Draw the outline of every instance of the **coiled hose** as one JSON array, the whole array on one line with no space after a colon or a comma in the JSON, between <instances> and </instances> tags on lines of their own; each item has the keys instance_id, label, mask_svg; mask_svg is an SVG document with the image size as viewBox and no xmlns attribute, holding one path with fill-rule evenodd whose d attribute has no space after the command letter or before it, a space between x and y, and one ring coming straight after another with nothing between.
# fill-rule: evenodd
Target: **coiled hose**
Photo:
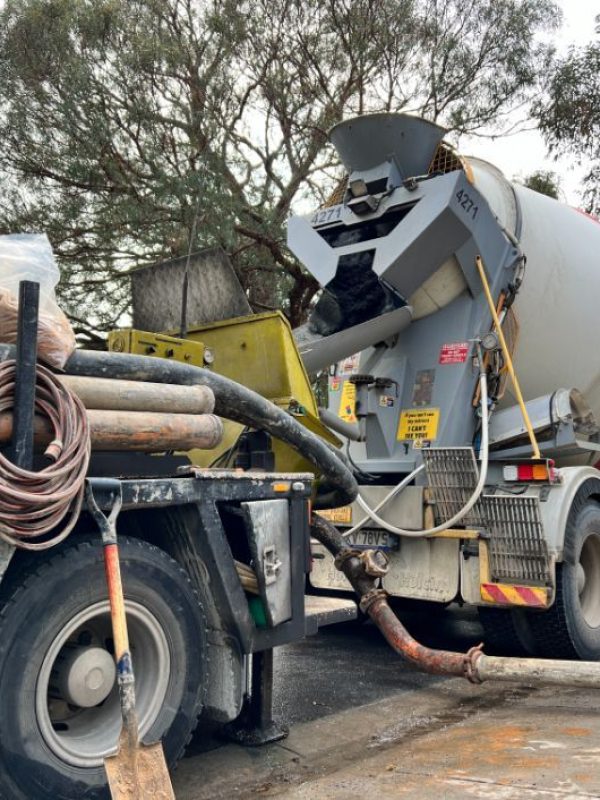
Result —
<instances>
[{"instance_id":1,"label":"coiled hose","mask_svg":"<svg viewBox=\"0 0 600 800\"><path fill-rule=\"evenodd\" d=\"M85 479L91 451L89 430L86 412L81 401L61 384L50 370L38 364L36 368L36 386L35 409L37 413L47 417L53 430L53 439L44 453L51 460L50 464L39 471L32 472L16 466L0 453L0 537L11 545L28 550L44 550L57 544L67 537L76 523L82 506ZM11 360L0 364L0 413L10 411L14 403L15 362ZM58 533L52 532L63 522L66 516L68 520Z\"/></svg>"}]
</instances>

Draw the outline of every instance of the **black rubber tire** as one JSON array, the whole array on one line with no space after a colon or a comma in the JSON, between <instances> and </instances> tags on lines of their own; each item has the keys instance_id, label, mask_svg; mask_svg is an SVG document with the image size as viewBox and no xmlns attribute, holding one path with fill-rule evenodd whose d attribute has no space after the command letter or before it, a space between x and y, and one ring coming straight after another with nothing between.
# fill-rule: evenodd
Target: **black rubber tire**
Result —
<instances>
[{"instance_id":1,"label":"black rubber tire","mask_svg":"<svg viewBox=\"0 0 600 800\"><path fill-rule=\"evenodd\" d=\"M542 613L528 612L528 619L530 627L535 638L537 650L542 657L562 659L600 660L600 606L598 610L598 624L592 627L585 619L579 596L578 583L578 566L584 544L589 536L600 537L600 504L591 499L576 498L569 514L565 532L565 560L556 566L556 595L554 605L547 611ZM600 571L595 577L591 575L589 579L600 581Z\"/></svg>"},{"instance_id":2,"label":"black rubber tire","mask_svg":"<svg viewBox=\"0 0 600 800\"><path fill-rule=\"evenodd\" d=\"M63 547L40 560L33 571L11 580L8 595L3 597L0 615L0 799L5 800L85 800L109 798L104 769L76 767L62 760L49 748L39 728L34 699L37 677L49 645L74 615L107 597L101 544L96 536L93 542L85 541ZM149 609L159 622L167 638L171 663L177 668L170 673L166 700L155 722L145 738L148 742L162 740L167 761L171 767L181 757L195 727L201 710L205 688L205 621L201 606L185 571L163 551L141 540L121 536L119 545L126 600L136 601Z\"/></svg>"},{"instance_id":3,"label":"black rubber tire","mask_svg":"<svg viewBox=\"0 0 600 800\"><path fill-rule=\"evenodd\" d=\"M479 606L478 615L484 631L484 651L491 655L514 656L534 656L536 652L536 644L533 636L529 628L528 620L520 609L507 609Z\"/></svg>"}]
</instances>

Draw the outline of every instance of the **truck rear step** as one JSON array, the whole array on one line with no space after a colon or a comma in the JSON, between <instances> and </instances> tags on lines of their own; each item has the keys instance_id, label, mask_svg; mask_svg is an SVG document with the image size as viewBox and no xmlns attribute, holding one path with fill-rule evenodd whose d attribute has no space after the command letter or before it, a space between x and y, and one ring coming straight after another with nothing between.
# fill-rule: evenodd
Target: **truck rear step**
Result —
<instances>
[{"instance_id":1,"label":"truck rear step","mask_svg":"<svg viewBox=\"0 0 600 800\"><path fill-rule=\"evenodd\" d=\"M356 602L352 599L306 595L305 603L306 635L313 635L317 633L318 629L325 626L356 619L358 611Z\"/></svg>"}]
</instances>

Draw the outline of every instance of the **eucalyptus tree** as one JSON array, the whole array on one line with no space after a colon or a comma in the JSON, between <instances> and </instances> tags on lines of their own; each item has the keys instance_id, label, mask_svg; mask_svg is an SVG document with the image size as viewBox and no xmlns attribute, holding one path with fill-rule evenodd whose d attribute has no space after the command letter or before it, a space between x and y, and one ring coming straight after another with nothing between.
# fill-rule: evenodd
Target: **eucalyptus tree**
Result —
<instances>
[{"instance_id":1,"label":"eucalyptus tree","mask_svg":"<svg viewBox=\"0 0 600 800\"><path fill-rule=\"evenodd\" d=\"M63 271L61 298L81 332L93 337L113 326L129 307L129 272L140 265L183 254L191 247L221 245L229 254L255 308L283 307L293 323L300 321L318 287L285 248L285 222L290 213L321 203L340 175L332 152L327 146L327 128L345 116L383 110L405 110L431 118L456 131L472 132L501 122L528 101L552 55L540 32L554 24L558 14L552 0L255 0L251 3L232 0L6 0L0 16L0 167L4 189L0 203L0 231L41 230L48 232Z\"/></svg>"},{"instance_id":2,"label":"eucalyptus tree","mask_svg":"<svg viewBox=\"0 0 600 800\"><path fill-rule=\"evenodd\" d=\"M541 130L545 135L552 152L559 154L572 154L579 163L587 165L583 183L583 196L585 205L589 211L600 215L600 15L596 19L596 32L597 38L584 47L570 49L569 53L557 63L555 70L551 73L547 88L547 98L536 105L536 112Z\"/></svg>"}]
</instances>

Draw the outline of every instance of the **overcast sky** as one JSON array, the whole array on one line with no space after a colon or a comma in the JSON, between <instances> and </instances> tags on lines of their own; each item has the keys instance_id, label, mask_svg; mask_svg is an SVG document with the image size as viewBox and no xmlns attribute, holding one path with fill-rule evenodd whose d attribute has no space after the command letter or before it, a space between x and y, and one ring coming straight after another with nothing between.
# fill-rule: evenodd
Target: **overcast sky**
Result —
<instances>
[{"instance_id":1,"label":"overcast sky","mask_svg":"<svg viewBox=\"0 0 600 800\"><path fill-rule=\"evenodd\" d=\"M514 135L493 140L463 137L459 144L459 149L462 154L478 156L490 161L500 168L508 178L522 178L539 169L546 169L556 172L560 178L564 199L571 204L579 205L578 185L583 170L574 167L570 158L564 158L557 161L548 157L544 141L537 131L526 131ZM596 15L600 14L600 0L558 0L564 15L563 26L556 40L556 44L560 52L565 52L571 44L583 45L594 39L594 20Z\"/></svg>"}]
</instances>

